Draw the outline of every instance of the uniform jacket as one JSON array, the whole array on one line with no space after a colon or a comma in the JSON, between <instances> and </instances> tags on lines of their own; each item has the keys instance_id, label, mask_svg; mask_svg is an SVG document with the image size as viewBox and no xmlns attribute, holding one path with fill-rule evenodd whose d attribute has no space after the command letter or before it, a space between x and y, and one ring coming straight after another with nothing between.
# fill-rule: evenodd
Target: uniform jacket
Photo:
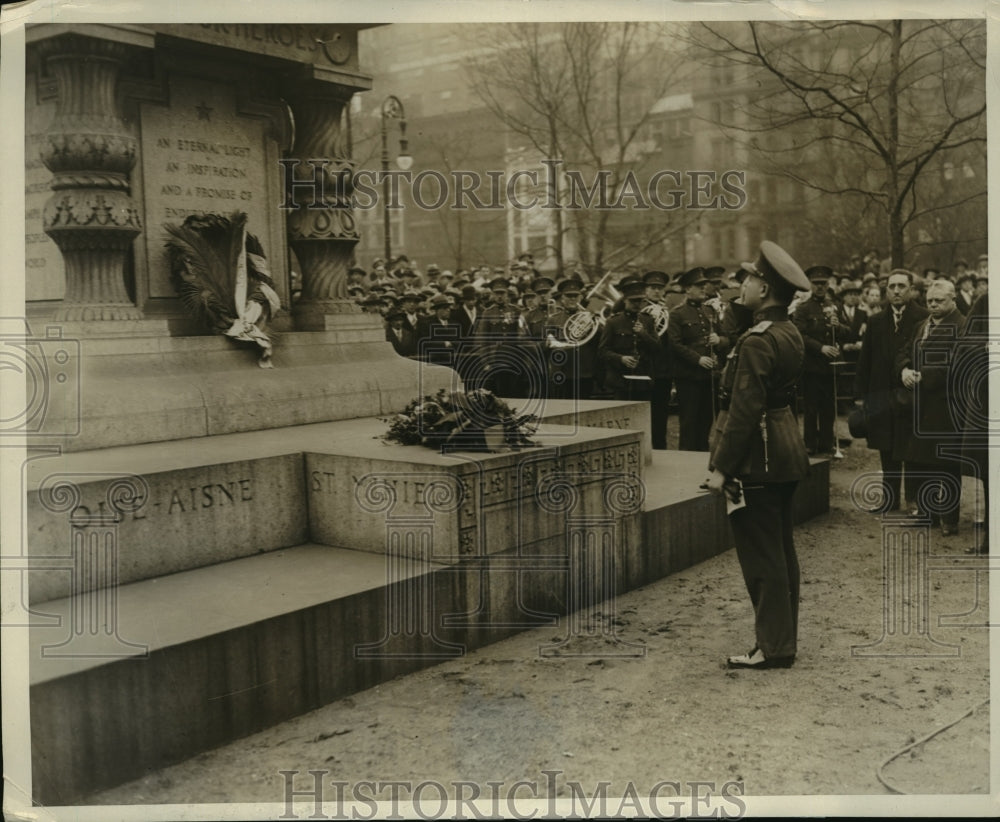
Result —
<instances>
[{"instance_id":1,"label":"uniform jacket","mask_svg":"<svg viewBox=\"0 0 1000 822\"><path fill-rule=\"evenodd\" d=\"M729 407L718 416L710 465L730 477L738 477L746 483L776 483L800 480L807 475L809 463L799 426L790 406L804 363L804 344L798 329L788 318L785 306L773 306L756 314L757 323L742 335L727 363L722 385L729 395Z\"/></svg>"},{"instance_id":2,"label":"uniform jacket","mask_svg":"<svg viewBox=\"0 0 1000 822\"><path fill-rule=\"evenodd\" d=\"M920 380L913 389L913 429L905 452L906 458L914 462L931 463L940 461L937 451L939 445L955 446L961 439L955 436L960 429L961 412L958 394L948 382L964 317L956 307L936 325L932 325L927 339L923 339L924 330L931 322L929 315L915 327L910 343L901 351L896 363L896 369L911 368L920 372Z\"/></svg>"},{"instance_id":3,"label":"uniform jacket","mask_svg":"<svg viewBox=\"0 0 1000 822\"><path fill-rule=\"evenodd\" d=\"M819 302L813 296L799 303L793 315L793 320L803 339L805 351L804 371L811 373L831 373L830 360L821 351L823 346L840 342L839 329L835 332L826 315L826 311L837 308L831 301Z\"/></svg>"},{"instance_id":4,"label":"uniform jacket","mask_svg":"<svg viewBox=\"0 0 1000 822\"><path fill-rule=\"evenodd\" d=\"M854 397L864 401L868 419L868 448L893 451L896 458L901 458L901 452L909 438L908 433L911 427L911 395L903 388L896 362L902 352L910 343L915 328L927 315L927 311L914 303L909 301L904 305L897 332L892 308L888 307L868 319L856 369Z\"/></svg>"},{"instance_id":5,"label":"uniform jacket","mask_svg":"<svg viewBox=\"0 0 1000 822\"><path fill-rule=\"evenodd\" d=\"M595 362L600 335L600 331L587 342L573 349L547 349L550 375L557 373L569 374L573 372L575 361L576 375L581 378L589 378L593 376ZM561 306L556 307L547 317L544 328L545 335L551 334L557 340L564 341L565 337L563 330L566 320L575 313L585 310L581 304L568 310Z\"/></svg>"},{"instance_id":6,"label":"uniform jacket","mask_svg":"<svg viewBox=\"0 0 1000 822\"><path fill-rule=\"evenodd\" d=\"M718 329L717 315L712 308L686 301L670 312L668 331L674 379L705 381L711 379L711 372L701 367L698 362L701 357L715 355L720 361L729 350L729 342ZM707 341L707 336L714 330L720 335L720 343L715 346L714 353Z\"/></svg>"},{"instance_id":7,"label":"uniform jacket","mask_svg":"<svg viewBox=\"0 0 1000 822\"><path fill-rule=\"evenodd\" d=\"M598 348L601 360L606 363L605 384L608 388L622 388L626 386L625 373L652 377L655 357L659 348L659 340L655 333L652 319L649 315L640 313L636 315L623 312L608 319L602 332ZM639 365L634 369L627 369L622 362L623 356L635 356L637 352L639 357ZM633 330L637 315L644 331L636 334Z\"/></svg>"}]
</instances>

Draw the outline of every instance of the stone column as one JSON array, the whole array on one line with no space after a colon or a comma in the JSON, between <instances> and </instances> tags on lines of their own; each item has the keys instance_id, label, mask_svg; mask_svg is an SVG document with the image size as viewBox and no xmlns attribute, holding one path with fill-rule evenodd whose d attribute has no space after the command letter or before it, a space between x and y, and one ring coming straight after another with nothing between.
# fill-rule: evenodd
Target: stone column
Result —
<instances>
[{"instance_id":1,"label":"stone column","mask_svg":"<svg viewBox=\"0 0 1000 822\"><path fill-rule=\"evenodd\" d=\"M288 94L294 119L295 137L291 160L297 162L286 165L286 205L294 204L287 214L288 240L301 265L302 294L292 313L298 330L323 330L327 328L326 315L359 313L359 309L347 294L347 270L359 237L351 205L353 165L346 132L340 128L344 108L349 105L352 92L339 86L327 89L314 87Z\"/></svg>"},{"instance_id":2,"label":"stone column","mask_svg":"<svg viewBox=\"0 0 1000 822\"><path fill-rule=\"evenodd\" d=\"M53 193L43 209L43 230L53 239L64 257L66 277L65 299L54 318L59 321L132 320L142 318L142 313L128 297L124 280L125 263L141 227L140 215L130 195L130 173L136 161L136 140L130 135L119 111L116 95L118 76L129 47L123 43L70 34L38 42L37 49L58 85L57 113L41 149L41 160L53 174Z\"/></svg>"}]
</instances>

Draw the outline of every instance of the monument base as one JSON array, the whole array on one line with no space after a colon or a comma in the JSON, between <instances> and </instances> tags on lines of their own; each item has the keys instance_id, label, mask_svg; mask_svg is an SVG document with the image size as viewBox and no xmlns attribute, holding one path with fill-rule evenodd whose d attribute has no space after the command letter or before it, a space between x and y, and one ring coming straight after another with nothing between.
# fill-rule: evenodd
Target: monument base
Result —
<instances>
[{"instance_id":1,"label":"monument base","mask_svg":"<svg viewBox=\"0 0 1000 822\"><path fill-rule=\"evenodd\" d=\"M48 387L44 406L37 415L37 432L29 437L29 446L59 445L67 453L131 444L171 440L386 414L400 409L416 395L461 387L460 379L451 369L423 364L398 356L368 315L343 315L330 331L273 333L272 368L259 368L260 347L216 335L189 337L151 336L81 337L73 325L48 324L35 334L49 374L37 376ZM139 323L160 324L164 320L146 320Z\"/></svg>"},{"instance_id":2,"label":"monument base","mask_svg":"<svg viewBox=\"0 0 1000 822\"><path fill-rule=\"evenodd\" d=\"M593 613L609 614L615 596L727 550L733 543L722 500L698 490L706 454L657 451L647 466L635 431L544 424L536 437L543 446L512 454L449 454L376 441L385 423L367 418L224 435L172 443L151 443L33 460L29 464L28 520L35 559L52 563L64 554L63 568L31 571L30 657L34 797L45 804L66 804L382 682L532 627L551 626L565 640L539 652L569 653L574 626L594 627ZM120 583L71 595L88 579L70 548L96 530L46 509L42 492L47 478L82 473L80 504L97 513L114 475L142 476L147 495L144 507L113 520L106 530L117 546L110 578ZM799 516L817 514L828 494L827 462L817 460L798 493ZM607 632L601 655L642 653L615 641L613 622L600 619L596 629ZM641 477L642 496L605 494L616 478ZM444 491L449 483L472 496L453 499Z\"/></svg>"}]
</instances>

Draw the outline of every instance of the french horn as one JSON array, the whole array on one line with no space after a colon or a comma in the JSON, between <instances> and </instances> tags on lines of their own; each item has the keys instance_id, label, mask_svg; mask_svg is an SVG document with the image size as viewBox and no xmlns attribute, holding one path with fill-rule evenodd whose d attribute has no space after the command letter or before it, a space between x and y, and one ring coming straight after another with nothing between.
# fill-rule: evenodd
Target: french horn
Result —
<instances>
[{"instance_id":1,"label":"french horn","mask_svg":"<svg viewBox=\"0 0 1000 822\"><path fill-rule=\"evenodd\" d=\"M609 281L614 277L614 272L607 272L586 295L583 301L586 307L568 317L562 327L563 340L558 340L550 333L546 339L550 348L561 348L578 347L590 341L604 325L607 320L603 313L614 305L622 296Z\"/></svg>"},{"instance_id":2,"label":"french horn","mask_svg":"<svg viewBox=\"0 0 1000 822\"><path fill-rule=\"evenodd\" d=\"M660 303L650 302L641 309L640 313L648 314L654 320L654 326L657 336L662 337L668 328L669 322L669 310Z\"/></svg>"}]
</instances>

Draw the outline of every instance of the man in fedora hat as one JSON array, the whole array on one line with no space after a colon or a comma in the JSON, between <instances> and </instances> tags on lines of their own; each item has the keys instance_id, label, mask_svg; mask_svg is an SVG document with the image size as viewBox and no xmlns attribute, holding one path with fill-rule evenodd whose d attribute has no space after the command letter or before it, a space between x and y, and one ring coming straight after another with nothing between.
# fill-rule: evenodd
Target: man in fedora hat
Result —
<instances>
[{"instance_id":1,"label":"man in fedora hat","mask_svg":"<svg viewBox=\"0 0 1000 822\"><path fill-rule=\"evenodd\" d=\"M404 326L405 313L401 309L395 308L388 311L386 315L386 323L385 337L392 345L398 355L413 358L417 353L417 344L416 335Z\"/></svg>"},{"instance_id":2,"label":"man in fedora hat","mask_svg":"<svg viewBox=\"0 0 1000 822\"><path fill-rule=\"evenodd\" d=\"M740 565L755 613L755 646L747 653L727 658L729 667L759 670L790 666L796 657L799 595L799 567L793 540L793 497L797 484L808 473L809 463L791 406L805 357L803 339L786 311L797 289L807 289L809 283L798 264L776 244L765 241L742 286L743 303L754 312L756 324L743 334L728 359L719 396L724 405L717 422L707 487L712 493L725 494L732 507L729 516Z\"/></svg>"},{"instance_id":3,"label":"man in fedora hat","mask_svg":"<svg viewBox=\"0 0 1000 822\"><path fill-rule=\"evenodd\" d=\"M702 267L696 267L686 271L679 280L685 291L685 302L670 312L668 330L674 384L676 388L679 420L679 450L709 451L709 439L715 408L715 371L719 364L719 359L728 349L728 341L717 332L717 316L714 309L704 306L706 278Z\"/></svg>"},{"instance_id":4,"label":"man in fedora hat","mask_svg":"<svg viewBox=\"0 0 1000 822\"><path fill-rule=\"evenodd\" d=\"M418 353L421 359L431 363L449 366L453 368L457 367L457 358L460 336L460 329L457 323L452 322L451 317L452 303L451 298L444 294L437 294L428 301L432 314L421 318L417 331Z\"/></svg>"}]
</instances>

